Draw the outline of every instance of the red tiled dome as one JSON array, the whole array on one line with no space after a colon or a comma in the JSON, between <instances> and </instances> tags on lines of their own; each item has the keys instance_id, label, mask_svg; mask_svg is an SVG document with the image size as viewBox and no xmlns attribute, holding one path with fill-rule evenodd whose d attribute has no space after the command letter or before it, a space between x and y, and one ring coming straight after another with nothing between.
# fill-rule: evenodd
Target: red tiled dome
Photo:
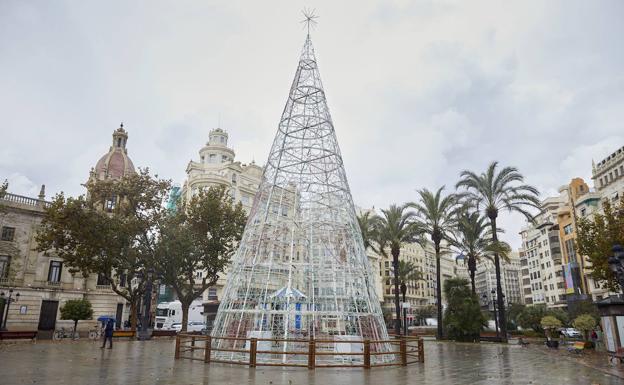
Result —
<instances>
[{"instance_id":1,"label":"red tiled dome","mask_svg":"<svg viewBox=\"0 0 624 385\"><path fill-rule=\"evenodd\" d=\"M123 128L120 128L113 133L113 144L108 153L102 156L97 163L95 167L95 174L98 179L111 178L117 179L136 172L132 161L127 155L127 151L125 147L127 138L127 134Z\"/></svg>"}]
</instances>

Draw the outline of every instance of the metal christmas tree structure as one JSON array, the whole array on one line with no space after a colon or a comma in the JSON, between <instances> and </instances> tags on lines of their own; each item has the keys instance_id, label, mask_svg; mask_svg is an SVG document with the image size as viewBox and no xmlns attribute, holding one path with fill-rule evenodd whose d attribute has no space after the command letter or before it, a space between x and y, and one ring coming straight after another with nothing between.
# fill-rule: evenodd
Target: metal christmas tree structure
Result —
<instances>
[{"instance_id":1,"label":"metal christmas tree structure","mask_svg":"<svg viewBox=\"0 0 624 385\"><path fill-rule=\"evenodd\" d=\"M387 333L378 298L375 293L371 267L366 254L333 125L327 104L311 40L308 33L284 110L265 166L263 178L254 202L243 236L229 272L228 279L211 335L214 358L235 359L239 349L249 349L249 341L236 339L259 338L257 362L300 362L308 358L287 351L305 351L310 340L318 340L324 350L341 353L361 350L363 340L387 340ZM390 351L389 343L372 342L369 349L376 352ZM362 360L361 356L344 356L327 354L323 360ZM373 357L380 362L393 359L390 354ZM331 341L361 341L353 344L335 343Z\"/></svg>"}]
</instances>

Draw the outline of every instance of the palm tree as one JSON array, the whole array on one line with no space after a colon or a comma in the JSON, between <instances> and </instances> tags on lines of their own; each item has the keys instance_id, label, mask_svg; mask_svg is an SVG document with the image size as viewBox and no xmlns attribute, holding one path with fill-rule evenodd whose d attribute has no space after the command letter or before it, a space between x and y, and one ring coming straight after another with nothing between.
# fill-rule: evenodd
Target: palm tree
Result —
<instances>
[{"instance_id":1,"label":"palm tree","mask_svg":"<svg viewBox=\"0 0 624 385\"><path fill-rule=\"evenodd\" d=\"M486 218L482 216L477 212L473 212L463 211L458 218L456 237L452 238L451 245L460 250L461 253L466 259L470 276L472 292L476 294L475 282L475 278L477 263L484 258L490 258L496 253L508 262L508 255L511 250L510 246L504 242L495 242L492 240L490 226Z\"/></svg>"},{"instance_id":2,"label":"palm tree","mask_svg":"<svg viewBox=\"0 0 624 385\"><path fill-rule=\"evenodd\" d=\"M406 298L407 286L413 284L419 280L423 280L423 274L413 262L409 261L399 260L399 271L398 275L404 304L406 302ZM404 334L407 335L407 322L404 325ZM406 310L407 309L403 309L405 315Z\"/></svg>"},{"instance_id":3,"label":"palm tree","mask_svg":"<svg viewBox=\"0 0 624 385\"><path fill-rule=\"evenodd\" d=\"M401 246L405 243L410 243L415 241L419 235L419 229L414 220L415 213L408 211L407 205L397 205L393 204L387 209L381 210L382 214L374 222L374 231L375 241L380 252L384 257L389 258L387 253L389 249L393 261L394 281L395 309L396 311L395 328L396 335L400 335L401 317L399 298L399 259Z\"/></svg>"},{"instance_id":4,"label":"palm tree","mask_svg":"<svg viewBox=\"0 0 624 385\"><path fill-rule=\"evenodd\" d=\"M443 196L442 193L444 185L434 193L426 189L418 190L419 201L407 204L411 207L415 209L421 231L429 235L434 245L436 261L436 302L438 319L437 334L437 339L443 338L441 293L441 275L440 264L441 244L443 240L450 240L452 234L456 227L457 217L456 213L457 209L457 200L454 194Z\"/></svg>"},{"instance_id":5,"label":"palm tree","mask_svg":"<svg viewBox=\"0 0 624 385\"><path fill-rule=\"evenodd\" d=\"M375 223L378 218L375 214L371 215L370 210L357 217L358 224L360 229L365 250L371 249L376 252L375 245L372 243L375 238Z\"/></svg>"},{"instance_id":6,"label":"palm tree","mask_svg":"<svg viewBox=\"0 0 624 385\"><path fill-rule=\"evenodd\" d=\"M540 209L539 192L535 187L525 184L523 175L514 167L506 167L497 172L498 162L494 161L488 166L487 170L479 175L471 171L466 170L461 172L460 181L456 184L456 188L462 188L466 190L461 196L479 210L483 210L484 215L489 219L493 241L498 242L497 218L500 210L506 210L510 212L517 212L526 217L529 221L533 221L533 215L527 210L531 207ZM503 342L507 342L507 329L500 271L500 259L498 253L494 253L494 261L496 274L497 298L499 313L499 321Z\"/></svg>"}]
</instances>

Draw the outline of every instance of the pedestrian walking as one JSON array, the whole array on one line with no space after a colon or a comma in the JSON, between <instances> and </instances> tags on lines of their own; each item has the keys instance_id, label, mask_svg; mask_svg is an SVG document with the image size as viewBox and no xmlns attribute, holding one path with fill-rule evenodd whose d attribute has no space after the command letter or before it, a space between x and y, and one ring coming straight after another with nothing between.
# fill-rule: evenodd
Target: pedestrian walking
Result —
<instances>
[{"instance_id":1,"label":"pedestrian walking","mask_svg":"<svg viewBox=\"0 0 624 385\"><path fill-rule=\"evenodd\" d=\"M103 344L101 347L102 349L105 348L106 342L108 339L109 343L109 349L112 349L112 342L114 325L114 321L111 319L109 319L106 324L104 331L104 337Z\"/></svg>"},{"instance_id":2,"label":"pedestrian walking","mask_svg":"<svg viewBox=\"0 0 624 385\"><path fill-rule=\"evenodd\" d=\"M592 330L591 335L591 337L590 337L593 343L595 349L596 348L597 348L598 335L596 331L597 330Z\"/></svg>"}]
</instances>

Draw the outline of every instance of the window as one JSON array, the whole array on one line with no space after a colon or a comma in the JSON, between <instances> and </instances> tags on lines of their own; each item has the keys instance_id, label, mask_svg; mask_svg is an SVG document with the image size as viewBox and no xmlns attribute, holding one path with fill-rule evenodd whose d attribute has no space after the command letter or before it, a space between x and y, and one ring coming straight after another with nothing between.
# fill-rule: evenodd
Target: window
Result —
<instances>
[{"instance_id":1,"label":"window","mask_svg":"<svg viewBox=\"0 0 624 385\"><path fill-rule=\"evenodd\" d=\"M586 216L586 208L582 208L580 211L581 218L582 217Z\"/></svg>"},{"instance_id":2,"label":"window","mask_svg":"<svg viewBox=\"0 0 624 385\"><path fill-rule=\"evenodd\" d=\"M0 255L0 279L4 278L8 278L10 263L10 261L11 257L6 255Z\"/></svg>"},{"instance_id":3,"label":"window","mask_svg":"<svg viewBox=\"0 0 624 385\"><path fill-rule=\"evenodd\" d=\"M217 289L213 287L212 287L208 289L208 300L214 301L218 300L217 293Z\"/></svg>"},{"instance_id":4,"label":"window","mask_svg":"<svg viewBox=\"0 0 624 385\"><path fill-rule=\"evenodd\" d=\"M231 178L232 184L236 185L237 183L237 175L236 173L232 173L232 180Z\"/></svg>"},{"instance_id":5,"label":"window","mask_svg":"<svg viewBox=\"0 0 624 385\"><path fill-rule=\"evenodd\" d=\"M222 135L220 138L220 142L223 143L225 143L225 139Z\"/></svg>"},{"instance_id":6,"label":"window","mask_svg":"<svg viewBox=\"0 0 624 385\"><path fill-rule=\"evenodd\" d=\"M216 154L209 154L209 163L215 163L216 159Z\"/></svg>"},{"instance_id":7,"label":"window","mask_svg":"<svg viewBox=\"0 0 624 385\"><path fill-rule=\"evenodd\" d=\"M15 232L15 228L13 227L3 226L2 229L1 240L4 241L13 241L14 239Z\"/></svg>"},{"instance_id":8,"label":"window","mask_svg":"<svg viewBox=\"0 0 624 385\"><path fill-rule=\"evenodd\" d=\"M110 283L103 274L98 274L97 279L96 285L100 286L109 285Z\"/></svg>"},{"instance_id":9,"label":"window","mask_svg":"<svg viewBox=\"0 0 624 385\"><path fill-rule=\"evenodd\" d=\"M121 147L122 141L121 137L120 139L119 137L117 140L117 147Z\"/></svg>"},{"instance_id":10,"label":"window","mask_svg":"<svg viewBox=\"0 0 624 385\"><path fill-rule=\"evenodd\" d=\"M106 202L105 206L105 210L108 212L112 212L115 208L116 204L116 199L117 201L116 195L113 194Z\"/></svg>"},{"instance_id":11,"label":"window","mask_svg":"<svg viewBox=\"0 0 624 385\"><path fill-rule=\"evenodd\" d=\"M204 163L205 162L205 158L202 154L201 159L201 163Z\"/></svg>"},{"instance_id":12,"label":"window","mask_svg":"<svg viewBox=\"0 0 624 385\"><path fill-rule=\"evenodd\" d=\"M62 263L58 261L50 261L48 279L49 282L60 282L61 277Z\"/></svg>"},{"instance_id":13,"label":"window","mask_svg":"<svg viewBox=\"0 0 624 385\"><path fill-rule=\"evenodd\" d=\"M222 155L222 163L224 163L228 161L228 157L226 155Z\"/></svg>"},{"instance_id":14,"label":"window","mask_svg":"<svg viewBox=\"0 0 624 385\"><path fill-rule=\"evenodd\" d=\"M564 229L564 234L571 234L573 231L572 225L570 224L568 224L564 226L563 231Z\"/></svg>"}]
</instances>

